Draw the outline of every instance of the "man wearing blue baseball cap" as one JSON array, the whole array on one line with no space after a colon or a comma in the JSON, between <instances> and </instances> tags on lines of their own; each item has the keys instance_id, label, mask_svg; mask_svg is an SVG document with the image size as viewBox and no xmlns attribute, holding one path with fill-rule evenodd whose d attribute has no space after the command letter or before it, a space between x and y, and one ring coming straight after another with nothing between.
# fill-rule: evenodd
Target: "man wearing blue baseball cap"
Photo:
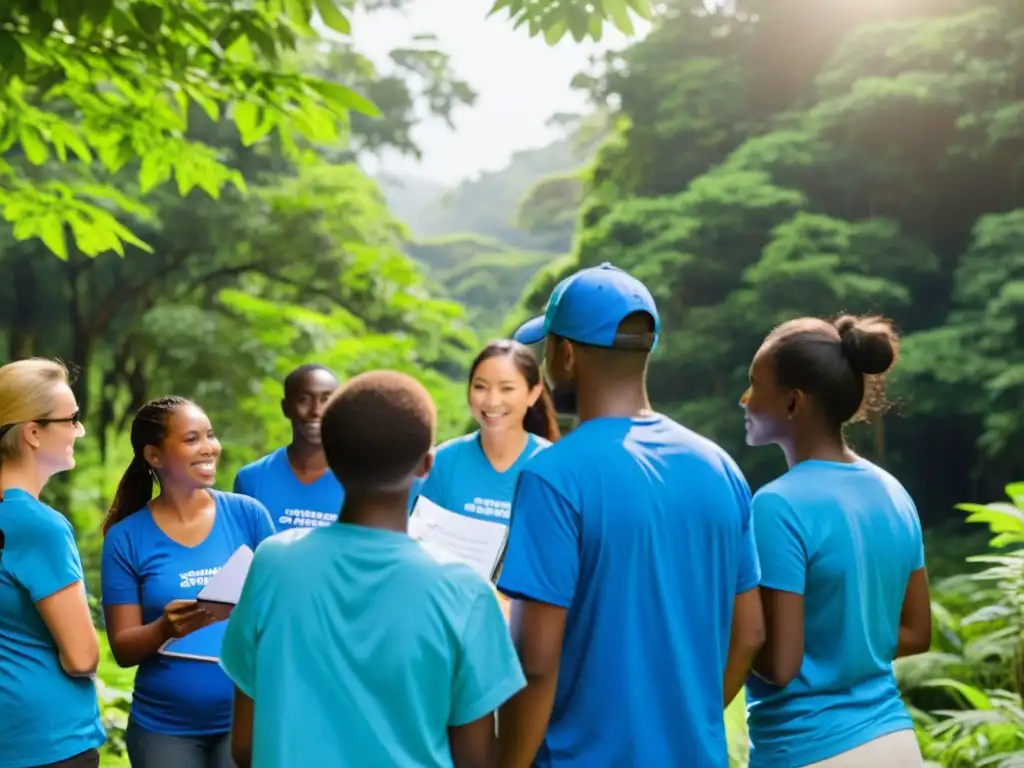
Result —
<instances>
[{"instance_id":1,"label":"man wearing blue baseball cap","mask_svg":"<svg viewBox=\"0 0 1024 768\"><path fill-rule=\"evenodd\" d=\"M544 315L521 326L515 338L525 344L546 340L545 369L559 405L574 405L580 426L531 460L521 472L513 505L508 546L498 588L512 599L511 627L529 685L500 710L501 768L644 767L728 768L723 710L742 687L764 635L758 563L751 530L750 491L738 467L720 447L651 409L646 393L646 366L660 334L660 320L652 295L642 283L608 263L574 273L555 288Z\"/></svg>"}]
</instances>

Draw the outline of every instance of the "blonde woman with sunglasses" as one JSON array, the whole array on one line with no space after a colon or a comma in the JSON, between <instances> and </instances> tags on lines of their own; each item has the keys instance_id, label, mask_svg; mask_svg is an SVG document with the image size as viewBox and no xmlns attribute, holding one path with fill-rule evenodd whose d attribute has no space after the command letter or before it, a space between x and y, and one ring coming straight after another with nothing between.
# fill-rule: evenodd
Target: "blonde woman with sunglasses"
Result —
<instances>
[{"instance_id":1,"label":"blonde woman with sunglasses","mask_svg":"<svg viewBox=\"0 0 1024 768\"><path fill-rule=\"evenodd\" d=\"M6 768L96 768L99 764L98 748L105 742L94 681L99 656L98 643L87 602L79 553L68 519L38 499L52 475L74 468L74 442L85 434L65 367L54 361L32 358L0 366L0 643L0 764Z\"/></svg>"}]
</instances>

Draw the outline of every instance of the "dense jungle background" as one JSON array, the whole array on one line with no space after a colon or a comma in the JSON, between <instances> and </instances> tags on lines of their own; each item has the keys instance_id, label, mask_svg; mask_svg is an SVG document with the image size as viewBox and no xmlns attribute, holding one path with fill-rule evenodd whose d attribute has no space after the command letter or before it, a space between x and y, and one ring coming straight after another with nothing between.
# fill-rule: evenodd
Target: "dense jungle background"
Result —
<instances>
[{"instance_id":1,"label":"dense jungle background","mask_svg":"<svg viewBox=\"0 0 1024 768\"><path fill-rule=\"evenodd\" d=\"M904 352L890 383L890 413L849 434L857 450L899 476L916 500L926 531L936 627L933 652L896 663L928 759L948 768L1024 767L1024 634L1024 421L1024 5L1018 0L733 0L498 1L492 10L522 32L562 44L598 37L611 25L632 36L627 47L597 59L573 80L591 105L584 113L552 115L562 138L515 155L507 167L449 187L423 178L369 173L365 159L383 151L419 153L412 131L420 120L472 108L475 90L430 36L414 37L381 69L363 55L352 14L382 12L417 0L179 0L13 0L0 9L0 243L0 319L7 337L6 360L41 354L71 362L89 437L78 444L79 467L47 491L76 527L92 594L98 594L99 521L130 455L125 428L141 402L171 392L194 398L208 410L225 446L218 486L228 489L238 467L288 440L288 425L280 415L281 377L300 362L319 361L346 376L374 367L394 367L420 376L439 402L442 440L467 429L463 376L476 348L541 308L554 282L581 266L610 261L648 282L663 312L664 334L649 371L654 406L719 442L737 457L754 489L785 470L779 452L745 448L738 400L751 356L772 326L795 315L879 311L898 323ZM104 765L119 765L131 675L106 658L100 672L111 739ZM728 712L734 765L746 765L742 701Z\"/></svg>"}]
</instances>

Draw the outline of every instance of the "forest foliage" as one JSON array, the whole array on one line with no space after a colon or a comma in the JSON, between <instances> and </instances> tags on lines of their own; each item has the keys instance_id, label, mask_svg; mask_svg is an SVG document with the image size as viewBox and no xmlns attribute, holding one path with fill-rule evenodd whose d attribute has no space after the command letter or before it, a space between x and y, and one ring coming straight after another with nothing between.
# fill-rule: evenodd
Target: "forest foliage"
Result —
<instances>
[{"instance_id":1,"label":"forest foliage","mask_svg":"<svg viewBox=\"0 0 1024 768\"><path fill-rule=\"evenodd\" d=\"M650 396L659 409L711 437L736 455L754 488L784 469L777 452L744 448L739 404L752 354L775 323L796 315L878 311L898 323L904 352L890 384L891 413L851 432L857 450L891 469L910 489L928 529L937 628L933 652L896 664L927 757L948 768L1024 766L1020 660L1024 611L1024 490L1024 460L1017 448L1024 435L1024 6L1015 0L907 0L828 4L815 0L741 0L716 6L695 0L499 0L481 8L544 40L599 38L608 24L629 32L637 19L651 19L651 34L598 62L574 81L589 94L593 113L570 120L563 142L519 154L506 170L464 183L428 216L438 228L425 233L396 202L396 190L359 167L362 153L390 150L417 155L413 130L423 111L446 120L477 97L432 38L418 36L376 67L359 49L353 13L399 7L404 0L11 0L0 11L0 260L8 278L0 287L8 360L36 353L69 361L88 431L73 482L57 483L51 493L75 523L94 595L99 517L128 458L123 434L134 409L149 397L176 391L206 407L226 447L220 484L227 486L238 466L288 439L279 408L280 378L297 363L316 358L345 376L370 367L391 367L417 374L439 402L441 439L465 428L463 374L480 341L538 310L558 279L581 266L610 261L644 279L656 293L666 332L650 368ZM114 749L123 720L125 680L105 676ZM984 506L963 505L971 527L990 529L991 546L964 535L955 504L1005 498ZM744 763L742 717L731 728L735 765Z\"/></svg>"}]
</instances>

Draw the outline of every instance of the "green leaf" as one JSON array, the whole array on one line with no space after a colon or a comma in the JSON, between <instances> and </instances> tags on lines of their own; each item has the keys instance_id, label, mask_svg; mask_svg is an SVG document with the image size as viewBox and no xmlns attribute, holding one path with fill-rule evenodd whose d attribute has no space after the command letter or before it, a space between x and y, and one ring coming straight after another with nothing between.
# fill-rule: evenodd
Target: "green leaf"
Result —
<instances>
[{"instance_id":1,"label":"green leaf","mask_svg":"<svg viewBox=\"0 0 1024 768\"><path fill-rule=\"evenodd\" d=\"M25 73L26 62L25 53L17 38L5 32L0 31L0 80L5 81L12 77L22 77Z\"/></svg>"},{"instance_id":2,"label":"green leaf","mask_svg":"<svg viewBox=\"0 0 1024 768\"><path fill-rule=\"evenodd\" d=\"M972 708L979 710L990 710L994 707L988 696L981 690L975 687L950 678L940 678L922 682L920 687L936 687L953 689L962 695Z\"/></svg>"},{"instance_id":3,"label":"green leaf","mask_svg":"<svg viewBox=\"0 0 1024 768\"><path fill-rule=\"evenodd\" d=\"M630 17L628 8L624 0L605 0L605 6L613 24L619 31L626 35L631 35L635 34L635 28Z\"/></svg>"},{"instance_id":4,"label":"green leaf","mask_svg":"<svg viewBox=\"0 0 1024 768\"><path fill-rule=\"evenodd\" d=\"M233 116L235 124L239 132L241 140L244 146L251 146L255 139L253 137L259 121L260 115L260 108L258 105L248 101L240 101L233 104Z\"/></svg>"},{"instance_id":5,"label":"green leaf","mask_svg":"<svg viewBox=\"0 0 1024 768\"><path fill-rule=\"evenodd\" d=\"M285 12L287 16L301 33L309 35L315 34L309 23L312 13L312 8L308 0L283 0Z\"/></svg>"},{"instance_id":6,"label":"green leaf","mask_svg":"<svg viewBox=\"0 0 1024 768\"><path fill-rule=\"evenodd\" d=\"M132 5L132 11L135 19L141 31L148 35L155 35L159 32L163 22L163 8L153 4L143 2Z\"/></svg>"},{"instance_id":7,"label":"green leaf","mask_svg":"<svg viewBox=\"0 0 1024 768\"><path fill-rule=\"evenodd\" d=\"M322 21L327 27L339 33L347 35L351 33L351 27L348 18L340 11L332 0L315 0L317 9Z\"/></svg>"},{"instance_id":8,"label":"green leaf","mask_svg":"<svg viewBox=\"0 0 1024 768\"><path fill-rule=\"evenodd\" d=\"M113 0L88 0L85 10L85 15L94 25L99 26L105 22L110 14L113 7Z\"/></svg>"},{"instance_id":9,"label":"green leaf","mask_svg":"<svg viewBox=\"0 0 1024 768\"><path fill-rule=\"evenodd\" d=\"M66 238L62 219L55 215L42 218L39 223L39 234L40 238L50 251L62 260L67 260L68 256Z\"/></svg>"},{"instance_id":10,"label":"green leaf","mask_svg":"<svg viewBox=\"0 0 1024 768\"><path fill-rule=\"evenodd\" d=\"M371 117L378 117L382 114L375 104L346 86L336 83L325 81L314 81L309 84L319 92L334 106L355 111Z\"/></svg>"},{"instance_id":11,"label":"green leaf","mask_svg":"<svg viewBox=\"0 0 1024 768\"><path fill-rule=\"evenodd\" d=\"M49 156L49 152L46 144L42 139L36 129L30 125L23 124L20 129L19 134L20 142L26 157L33 165L40 166L45 163Z\"/></svg>"}]
</instances>

